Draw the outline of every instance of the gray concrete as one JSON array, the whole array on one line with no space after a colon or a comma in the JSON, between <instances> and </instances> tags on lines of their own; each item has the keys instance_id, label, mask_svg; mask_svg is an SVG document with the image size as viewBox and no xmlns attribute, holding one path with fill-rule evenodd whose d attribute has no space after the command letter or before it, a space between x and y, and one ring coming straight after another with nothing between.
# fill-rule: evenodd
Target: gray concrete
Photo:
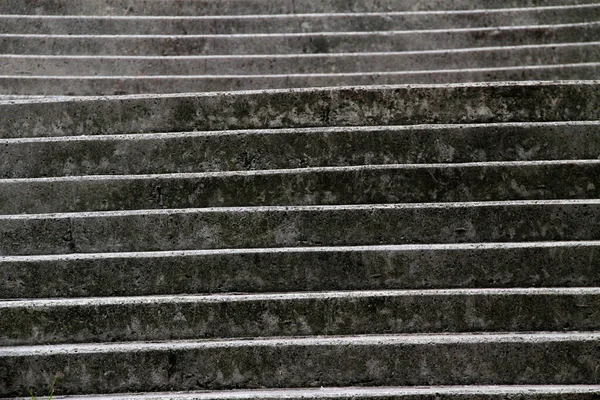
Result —
<instances>
[{"instance_id":1,"label":"gray concrete","mask_svg":"<svg viewBox=\"0 0 600 400\"><path fill-rule=\"evenodd\" d=\"M578 199L600 199L600 160L564 161L504 162L493 163L401 165L380 165L273 170L156 175L108 175L91 177L35 178L0 180L0 214L73 212L119 210L221 207L365 204L492 201L507 200Z\"/></svg>"},{"instance_id":2,"label":"gray concrete","mask_svg":"<svg viewBox=\"0 0 600 400\"><path fill-rule=\"evenodd\" d=\"M183 173L362 165L379 164L467 163L472 162L600 159L600 121L572 121L568 122L468 124L442 125L338 127L159 133L154 134L48 137L0 139L0 178L24 178L90 175Z\"/></svg>"},{"instance_id":3,"label":"gray concrete","mask_svg":"<svg viewBox=\"0 0 600 400\"><path fill-rule=\"evenodd\" d=\"M45 101L9 100L0 102L0 138L138 133L201 130L334 126L399 125L437 123L530 122L600 120L600 84L594 81L578 82L528 82L520 83L368 87L279 90L248 92L151 96L96 97L69 100L49 99Z\"/></svg>"},{"instance_id":4,"label":"gray concrete","mask_svg":"<svg viewBox=\"0 0 600 400\"><path fill-rule=\"evenodd\" d=\"M0 334L0 345L18 345L107 342L173 340L207 338L226 338L286 336L339 335L446 332L559 331L566 328L577 331L600 330L600 288L545 289L476 289L289 293L279 294L158 296L41 300L0 301L0 324L6 327Z\"/></svg>"},{"instance_id":5,"label":"gray concrete","mask_svg":"<svg viewBox=\"0 0 600 400\"><path fill-rule=\"evenodd\" d=\"M600 22L586 22L573 24L535 25L512 27L493 27L441 30L366 32L298 33L282 34L218 35L36 35L0 34L0 43L5 54L94 55L225 55L369 52L409 51L532 44L587 42L597 41L600 36Z\"/></svg>"},{"instance_id":6,"label":"gray concrete","mask_svg":"<svg viewBox=\"0 0 600 400\"><path fill-rule=\"evenodd\" d=\"M459 70L442 70L416 71L337 74L324 74L229 76L170 76L138 77L134 76L116 77L27 76L0 76L0 82L5 88L5 93L60 95L64 94L80 96L109 95L119 95L141 93L180 93L185 91L204 92L266 89L279 88L299 88L333 86L370 85L374 83L395 85L400 84L436 84L450 82L525 81L537 79L548 81L585 79L596 79L600 72L600 63L582 63L580 64L540 65L526 67L486 68Z\"/></svg>"},{"instance_id":7,"label":"gray concrete","mask_svg":"<svg viewBox=\"0 0 600 400\"><path fill-rule=\"evenodd\" d=\"M578 241L572 242L481 243L472 244L363 246L353 247L315 247L207 250L152 252L112 253L0 257L0 297L5 298L113 296L134 296L191 293L260 292L456 288L541 287L600 287L600 270L597 266L600 255L600 242Z\"/></svg>"},{"instance_id":8,"label":"gray concrete","mask_svg":"<svg viewBox=\"0 0 600 400\"><path fill-rule=\"evenodd\" d=\"M286 389L268 389L212 391L191 391L187 392L118 394L114 395L70 396L73 400L239 400L278 399L284 398L293 400L308 399L320 399L324 400L345 399L410 400L504 400L508 398L516 400L589 400L596 399L600 392L600 386L596 385L495 385L491 386L481 385L466 386L389 387L342 387L320 388Z\"/></svg>"},{"instance_id":9,"label":"gray concrete","mask_svg":"<svg viewBox=\"0 0 600 400\"><path fill-rule=\"evenodd\" d=\"M464 28L494 26L542 25L546 24L592 22L600 18L600 4L584 4L562 6L476 10L449 10L434 12L405 12L355 13L338 14L332 13L308 14L223 16L151 17L116 16L30 15L0 15L0 33L27 34L105 34L109 33L142 35L155 34L173 35L206 34L290 33L299 32L341 32L410 30Z\"/></svg>"},{"instance_id":10,"label":"gray concrete","mask_svg":"<svg viewBox=\"0 0 600 400\"><path fill-rule=\"evenodd\" d=\"M424 70L437 71L443 65L443 70L489 68L524 67L528 66L600 62L600 42L541 45L529 45L407 52L373 53L307 54L243 56L60 56L38 55L0 55L0 74L7 76L85 76L89 78L95 76L127 76L139 78L154 76L171 76L192 75L197 79L207 75L206 79L216 79L222 76L252 76L304 74L346 74L392 72L415 72Z\"/></svg>"},{"instance_id":11,"label":"gray concrete","mask_svg":"<svg viewBox=\"0 0 600 400\"><path fill-rule=\"evenodd\" d=\"M189 0L170 2L158 0L145 0L133 2L130 0L38 0L23 2L19 0L1 0L0 5L0 13L4 14L93 15L234 15L316 13L368 12L416 11L505 8L543 6L560 6L595 3L595 0L494 0L483 3L466 0L436 0L424 2L417 0L394 0L374 1L350 0L352 1L326 0L317 2L310 0L288 0L273 2L269 0L241 0L235 1Z\"/></svg>"},{"instance_id":12,"label":"gray concrete","mask_svg":"<svg viewBox=\"0 0 600 400\"><path fill-rule=\"evenodd\" d=\"M20 396L25 384L39 391L58 373L64 376L87 377L83 379L65 378L60 386L64 394L103 392L101 393L135 392L144 390L165 391L175 386L180 390L254 388L258 387L289 388L331 386L356 386L506 384L583 384L597 380L600 368L599 333L570 333L404 335L279 339L200 341L189 341L160 343L78 344L26 347L5 347L0 349L0 374L7 378L0 382L0 394L4 396Z\"/></svg>"},{"instance_id":13,"label":"gray concrete","mask_svg":"<svg viewBox=\"0 0 600 400\"><path fill-rule=\"evenodd\" d=\"M600 396L600 127L599 3L592 0L448 0L174 0L0 0L0 243L0 398L25 395L29 387L40 396L58 376L57 394L90 400L329 399L593 399Z\"/></svg>"},{"instance_id":14,"label":"gray concrete","mask_svg":"<svg viewBox=\"0 0 600 400\"><path fill-rule=\"evenodd\" d=\"M600 219L600 200L542 200L532 201L369 205L217 208L169 210L145 210L79 213L15 215L0 216L0 233L5 240L0 245L0 255L28 255L196 249L366 245L385 244L512 242L579 240L600 240L600 224L588 223Z\"/></svg>"}]
</instances>

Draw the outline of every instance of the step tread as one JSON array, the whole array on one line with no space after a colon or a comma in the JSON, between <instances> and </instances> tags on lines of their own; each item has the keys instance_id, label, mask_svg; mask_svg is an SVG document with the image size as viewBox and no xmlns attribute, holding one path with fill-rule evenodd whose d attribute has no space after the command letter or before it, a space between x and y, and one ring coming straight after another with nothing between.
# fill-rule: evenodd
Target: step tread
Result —
<instances>
[{"instance_id":1,"label":"step tread","mask_svg":"<svg viewBox=\"0 0 600 400\"><path fill-rule=\"evenodd\" d=\"M562 68L589 67L600 67L600 62L590 61L565 64L548 64L517 66L495 66L476 68L465 68L430 70L384 71L342 72L344 73L290 73L262 74L244 75L246 74L218 75L210 74L202 75L83 75L0 75L0 79L46 80L96 80L100 81L117 80L134 80L138 81L147 80L187 80L198 79L215 80L238 79L263 79L289 77L303 77L307 78L316 77L357 77L380 76L397 76L417 74L440 74L452 72L477 72L510 71L524 71L549 69L554 68L558 69Z\"/></svg>"}]
</instances>

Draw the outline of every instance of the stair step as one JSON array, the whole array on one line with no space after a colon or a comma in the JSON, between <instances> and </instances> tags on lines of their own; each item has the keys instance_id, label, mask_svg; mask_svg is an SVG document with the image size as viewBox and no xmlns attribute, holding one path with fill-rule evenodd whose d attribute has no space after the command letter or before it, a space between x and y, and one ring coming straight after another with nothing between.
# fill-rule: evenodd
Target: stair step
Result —
<instances>
[{"instance_id":1,"label":"stair step","mask_svg":"<svg viewBox=\"0 0 600 400\"><path fill-rule=\"evenodd\" d=\"M330 247L200 250L154 252L112 253L0 257L0 298L23 298L109 296L129 296L237 292L313 291L408 289L550 287L600 287L600 268L596 268L600 255L600 242L590 241L572 242L487 243Z\"/></svg>"},{"instance_id":2,"label":"stair step","mask_svg":"<svg viewBox=\"0 0 600 400\"><path fill-rule=\"evenodd\" d=\"M594 3L598 0L489 0L483 3L469 0L431 0L424 2L417 0L348 1L325 0L317 2L310 0L290 0L273 2L272 0L242 0L223 2L212 0L188 0L174 1L154 0L136 1L134 6L129 0L40 0L24 2L17 0L1 0L0 5L0 14L93 15L231 15L326 13L357 12L425 11L438 10L463 10L525 7L560 6Z\"/></svg>"},{"instance_id":3,"label":"stair step","mask_svg":"<svg viewBox=\"0 0 600 400\"><path fill-rule=\"evenodd\" d=\"M6 54L0 55L0 76L85 76L89 77L134 76L141 78L151 76L210 76L214 79L218 76L260 76L306 74L312 75L327 74L338 74L395 72L440 71L440 66L445 70L521 67L562 64L591 63L600 61L600 42L585 42L542 45L526 45L442 50L377 53L297 54L278 55L236 56L92 56L20 55Z\"/></svg>"},{"instance_id":4,"label":"stair step","mask_svg":"<svg viewBox=\"0 0 600 400\"><path fill-rule=\"evenodd\" d=\"M453 70L417 71L333 74L265 75L244 76L160 76L148 77L126 76L26 76L0 76L0 82L5 93L58 95L66 93L80 96L117 95L141 93L180 93L184 91L205 92L286 88L298 88L336 86L384 84L394 85L399 84L432 84L458 82L518 81L544 80L548 81L563 80L581 80L596 79L600 70L600 62L552 65L540 65L521 67L508 67Z\"/></svg>"},{"instance_id":5,"label":"stair step","mask_svg":"<svg viewBox=\"0 0 600 400\"><path fill-rule=\"evenodd\" d=\"M67 394L115 393L123 392L180 390L256 388L294 388L328 386L479 385L588 384L597 380L600 367L600 332L539 333L424 334L372 336L320 337L205 341L137 342L106 344L76 344L0 347L0 374L5 378L0 383L0 396L21 396L24 387L30 387L39 392L54 375L64 376L60 390Z\"/></svg>"},{"instance_id":6,"label":"stair step","mask_svg":"<svg viewBox=\"0 0 600 400\"><path fill-rule=\"evenodd\" d=\"M69 35L0 34L0 40L3 45L3 54L95 55L209 55L327 53L408 51L534 44L547 44L597 41L600 36L600 22L584 22L571 24L537 25L473 28L370 32L344 32L269 34L203 35Z\"/></svg>"},{"instance_id":7,"label":"stair step","mask_svg":"<svg viewBox=\"0 0 600 400\"><path fill-rule=\"evenodd\" d=\"M408 30L419 30L431 28L442 29L496 26L507 26L564 23L576 23L590 21L600 18L600 4L592 4L500 9L470 10L451 10L431 12L326 13L314 14L247 15L241 16L188 16L184 17L146 16L123 16L23 15L0 15L0 33L26 34L104 34L108 32L137 35L156 34L178 35L197 34L237 34L270 33L323 32Z\"/></svg>"},{"instance_id":8,"label":"stair step","mask_svg":"<svg viewBox=\"0 0 600 400\"><path fill-rule=\"evenodd\" d=\"M8 179L0 179L0 214L71 212L148 209L170 209L216 207L370 204L486 201L600 198L600 160L569 160L563 161L495 162L459 164L379 165L269 170L149 175L119 175Z\"/></svg>"},{"instance_id":9,"label":"stair step","mask_svg":"<svg viewBox=\"0 0 600 400\"><path fill-rule=\"evenodd\" d=\"M207 338L377 334L436 332L555 331L567 330L588 331L600 329L600 288L558 288L554 289L472 289L393 291L323 292L238 295L209 295L124 297L65 299L19 300L0 301L0 325L6 327L0 334L0 345L25 345L93 342L144 341Z\"/></svg>"},{"instance_id":10,"label":"stair step","mask_svg":"<svg viewBox=\"0 0 600 400\"><path fill-rule=\"evenodd\" d=\"M30 178L50 176L212 172L232 170L250 170L385 164L463 163L475 162L600 159L600 121L570 121L566 122L469 124L442 125L339 127L167 133L127 135L107 135L0 139L0 178Z\"/></svg>"},{"instance_id":11,"label":"stair step","mask_svg":"<svg viewBox=\"0 0 600 400\"><path fill-rule=\"evenodd\" d=\"M449 203L326 206L291 206L150 210L49 214L0 215L0 233L5 239L0 245L0 252L3 256L81 253L237 248L374 245L428 243L596 240L600 239L600 224L589 223L600 220L600 200L556 200Z\"/></svg>"},{"instance_id":12,"label":"stair step","mask_svg":"<svg viewBox=\"0 0 600 400\"><path fill-rule=\"evenodd\" d=\"M270 389L174 392L111 394L113 395L59 396L67 400L234 400L283 399L296 400L317 399L328 400L343 399L412 400L436 399L443 400L503 400L507 399L524 400L592 400L597 398L600 393L600 385L498 385L490 386L478 385L458 386L388 387L332 387L289 389Z\"/></svg>"},{"instance_id":13,"label":"stair step","mask_svg":"<svg viewBox=\"0 0 600 400\"><path fill-rule=\"evenodd\" d=\"M166 132L201 130L270 128L291 128L325 126L355 126L466 123L576 121L600 120L600 85L595 81L535 82L481 84L374 86L369 87L272 90L249 92L185 94L144 96L91 97L68 100L50 98L46 100L6 100L0 103L0 138Z\"/></svg>"}]
</instances>

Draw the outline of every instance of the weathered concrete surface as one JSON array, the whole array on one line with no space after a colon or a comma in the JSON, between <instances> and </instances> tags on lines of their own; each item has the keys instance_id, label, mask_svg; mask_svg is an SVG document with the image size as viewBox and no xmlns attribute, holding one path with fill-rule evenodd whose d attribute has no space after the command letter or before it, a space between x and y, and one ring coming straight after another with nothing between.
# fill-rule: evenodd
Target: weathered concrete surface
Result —
<instances>
[{"instance_id":1,"label":"weathered concrete surface","mask_svg":"<svg viewBox=\"0 0 600 400\"><path fill-rule=\"evenodd\" d=\"M157 0L145 0L133 2L129 0L32 0L25 2L18 0L1 0L0 5L0 14L93 15L236 15L314 13L368 12L414 11L509 8L520 7L560 6L595 3L595 0L494 0L483 3L466 0L436 0L424 2L417 0L387 0L381 1L365 0L325 0L317 2L310 0L289 0L274 2L267 0L216 1L212 0L187 0L172 2Z\"/></svg>"},{"instance_id":2,"label":"weathered concrete surface","mask_svg":"<svg viewBox=\"0 0 600 400\"><path fill-rule=\"evenodd\" d=\"M4 239L0 248L0 255L23 255L81 253L225 248L240 248L361 245L384 244L511 242L579 240L600 240L600 224L589 223L600 220L600 200L548 200L542 201L368 205L334 206L260 207L122 211L88 213L13 215L0 216L0 233Z\"/></svg>"},{"instance_id":3,"label":"weathered concrete surface","mask_svg":"<svg viewBox=\"0 0 600 400\"><path fill-rule=\"evenodd\" d=\"M92 15L84 16L62 15L57 16L21 15L0 15L0 33L25 34L137 34L141 35L154 34L173 35L210 34L284 33L307 32L343 32L412 30L462 28L496 26L512 26L578 23L587 21L592 22L600 18L600 4L591 4L544 7L476 10L449 10L434 12L369 13L365 14L355 13L338 14L336 13L273 15L215 16L159 17L121 17Z\"/></svg>"},{"instance_id":4,"label":"weathered concrete surface","mask_svg":"<svg viewBox=\"0 0 600 400\"><path fill-rule=\"evenodd\" d=\"M465 69L515 67L600 62L600 42L584 42L543 45L528 45L406 52L374 53L310 54L242 56L63 56L41 55L0 55L0 74L8 76L88 76L135 76L139 78L157 75L164 76L190 75L195 76L208 75L212 80L221 75L275 75L339 73L338 74L362 72L366 73L411 71L434 70Z\"/></svg>"},{"instance_id":5,"label":"weathered concrete surface","mask_svg":"<svg viewBox=\"0 0 600 400\"><path fill-rule=\"evenodd\" d=\"M94 77L0 76L0 82L5 88L5 93L60 95L64 94L82 96L131 94L142 93L180 93L185 91L200 92L247 90L282 88L340 86L382 84L413 84L459 82L516 81L546 80L550 81L563 80L596 79L600 72L600 63L583 63L581 64L570 64L499 68L489 68L457 70L415 71L376 73L322 74L291 75L215 76Z\"/></svg>"},{"instance_id":6,"label":"weathered concrete surface","mask_svg":"<svg viewBox=\"0 0 600 400\"><path fill-rule=\"evenodd\" d=\"M81 299L0 301L0 325L5 327L0 334L0 346L20 345L136 341L212 338L376 334L439 332L558 331L565 329L577 331L591 331L600 329L600 288L555 289L472 289L400 291L318 292L255 295L171 296L119 297Z\"/></svg>"},{"instance_id":7,"label":"weathered concrete surface","mask_svg":"<svg viewBox=\"0 0 600 400\"><path fill-rule=\"evenodd\" d=\"M388 52L517 45L586 42L597 41L600 36L600 22L586 22L574 24L536 25L513 27L493 27L441 30L365 32L296 33L286 34L212 35L36 35L0 34L0 44L5 54L96 55L224 55L267 54L330 53L363 52Z\"/></svg>"},{"instance_id":8,"label":"weathered concrete surface","mask_svg":"<svg viewBox=\"0 0 600 400\"><path fill-rule=\"evenodd\" d=\"M596 79L599 71L598 42L598 4L577 8L562 7L580 1L351 1L331 0L145 1L0 0L0 13L131 15L239 15L229 18L108 18L0 17L0 48L15 55L1 57L0 149L0 281L0 361L0 397L22 395L28 386L41 393L58 374L60 394L227 389L400 385L585 384L600 382L600 332L600 326L600 195L597 181L600 152L598 82L483 84L357 88L78 99L10 100L6 96L226 90L275 87L458 81ZM442 388L445 398L595 398L600 388L512 388ZM308 12L447 10L464 10L450 13L405 13L369 15L297 15ZM398 387L390 397L440 398L435 389L401 394ZM162 33L158 36L69 36L69 34ZM372 164L475 162L471 165L376 165ZM209 173L158 176L132 175L202 171ZM85 55L44 59L43 53ZM73 177L6 180L59 174ZM557 4L551 9L506 9ZM570 331L563 333L516 333L535 330ZM505 10L462 12L486 6ZM350 389L335 395L354 399ZM85 173L123 176L80 177ZM231 291L256 292L242 295L222 294ZM555 160L527 164L518 160ZM84 212L124 208L128 211ZM160 57L187 53L193 57ZM392 50L395 54L364 53Z\"/></svg>"},{"instance_id":9,"label":"weathered concrete surface","mask_svg":"<svg viewBox=\"0 0 600 400\"><path fill-rule=\"evenodd\" d=\"M8 257L0 258L0 298L115 296L136 296L193 293L264 292L350 290L528 287L600 287L600 242L573 242L487 243L432 245L409 245L342 247L326 247L207 250L143 253L113 253Z\"/></svg>"},{"instance_id":10,"label":"weathered concrete surface","mask_svg":"<svg viewBox=\"0 0 600 400\"><path fill-rule=\"evenodd\" d=\"M515 384L583 384L596 381L600 372L599 333L564 333L355 336L345 337L219 341L186 341L182 342L63 345L1 348L0 374L6 378L0 382L0 394L4 396L21 396L24 384L39 392L57 374L64 376L60 388L63 394L137 392L144 390L163 391L176 387L181 390L252 388L263 387L280 388L284 387L424 385Z\"/></svg>"},{"instance_id":11,"label":"weathered concrete surface","mask_svg":"<svg viewBox=\"0 0 600 400\"><path fill-rule=\"evenodd\" d=\"M407 124L571 121L600 119L600 84L595 81L545 83L539 82L476 84L432 85L308 89L184 95L100 97L86 99L37 101L17 100L0 102L0 138L21 137L84 135L203 130L329 126L403 125Z\"/></svg>"},{"instance_id":12,"label":"weathered concrete surface","mask_svg":"<svg viewBox=\"0 0 600 400\"><path fill-rule=\"evenodd\" d=\"M469 386L439 386L417 387L343 387L288 389L268 389L212 391L165 392L161 393L141 393L81 396L68 396L74 400L258 400L287 398L291 400L312 399L327 400L350 399L403 400L503 400L509 399L516 400L595 400L600 393L600 385L495 385L491 386L481 385L471 385Z\"/></svg>"},{"instance_id":13,"label":"weathered concrete surface","mask_svg":"<svg viewBox=\"0 0 600 400\"><path fill-rule=\"evenodd\" d=\"M600 160L563 161L513 162L459 164L381 165L274 170L155 175L109 175L99 176L0 180L0 214L10 214L182 208L365 204L450 202L562 199L600 199Z\"/></svg>"},{"instance_id":14,"label":"weathered concrete surface","mask_svg":"<svg viewBox=\"0 0 600 400\"><path fill-rule=\"evenodd\" d=\"M240 170L250 170L386 164L463 163L474 162L600 159L600 121L570 121L565 122L392 126L339 127L166 133L127 135L108 135L10 139L0 139L0 178L28 178L56 176L210 172Z\"/></svg>"}]
</instances>

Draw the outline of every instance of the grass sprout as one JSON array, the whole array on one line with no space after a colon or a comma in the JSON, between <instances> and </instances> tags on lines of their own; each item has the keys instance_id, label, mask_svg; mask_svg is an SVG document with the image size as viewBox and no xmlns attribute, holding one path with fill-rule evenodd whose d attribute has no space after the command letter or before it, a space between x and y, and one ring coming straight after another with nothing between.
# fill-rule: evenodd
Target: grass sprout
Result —
<instances>
[{"instance_id":1,"label":"grass sprout","mask_svg":"<svg viewBox=\"0 0 600 400\"><path fill-rule=\"evenodd\" d=\"M52 400L54 395L55 386L57 382L59 377L57 376L56 376L53 381L50 387L48 394L48 400ZM28 391L32 400L37 400L37 398L34 394L32 390L29 388L28 387Z\"/></svg>"}]
</instances>

